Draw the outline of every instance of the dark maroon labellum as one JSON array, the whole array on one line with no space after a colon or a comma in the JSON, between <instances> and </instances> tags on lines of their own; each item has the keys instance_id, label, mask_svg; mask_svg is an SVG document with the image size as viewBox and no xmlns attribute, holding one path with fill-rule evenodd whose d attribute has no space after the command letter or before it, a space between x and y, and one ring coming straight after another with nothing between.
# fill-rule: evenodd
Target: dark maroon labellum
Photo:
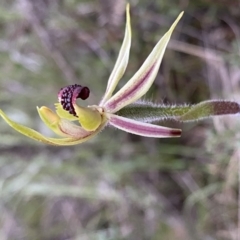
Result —
<instances>
[{"instance_id":1,"label":"dark maroon labellum","mask_svg":"<svg viewBox=\"0 0 240 240\"><path fill-rule=\"evenodd\" d=\"M71 114L77 117L73 104L75 104L77 98L81 98L83 100L87 99L89 97L90 91L88 87L82 87L81 85L75 84L74 85L70 85L60 89L59 93L58 94L58 99L62 106L64 110L68 111Z\"/></svg>"}]
</instances>

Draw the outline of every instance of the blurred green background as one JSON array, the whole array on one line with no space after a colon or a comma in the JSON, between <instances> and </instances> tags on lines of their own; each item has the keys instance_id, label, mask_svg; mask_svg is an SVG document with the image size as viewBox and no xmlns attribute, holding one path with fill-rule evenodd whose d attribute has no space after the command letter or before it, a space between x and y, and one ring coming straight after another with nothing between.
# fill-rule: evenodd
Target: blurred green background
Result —
<instances>
[{"instance_id":1,"label":"blurred green background","mask_svg":"<svg viewBox=\"0 0 240 240\"><path fill-rule=\"evenodd\" d=\"M120 240L124 239L137 240L206 240L240 239L240 205L238 175L240 154L239 141L240 126L238 117L229 116L188 124L163 123L167 126L181 127L184 131L180 139L157 139L145 138L108 128L92 140L81 145L70 147L51 147L32 141L14 131L0 118L0 240L20 240ZM91 97L82 104L97 104L104 92L109 75L114 64L123 38L125 21L125 0L106 0L92 1L70 0L0 0L0 108L16 121L40 131L49 136L54 136L40 120L35 107L44 105L54 108L58 91L61 87L75 83L88 86L91 90ZM130 0L132 21L133 39L130 60L127 71L119 85L122 86L140 66L158 40L166 31L181 10L185 10L185 14L175 30L165 55L154 85L145 97L156 102L173 103L195 103L208 99L229 99L240 100L240 60L239 56L240 26L240 3L236 0L221 0L217 1L201 0L190 1L184 0L175 1L153 0Z\"/></svg>"}]
</instances>

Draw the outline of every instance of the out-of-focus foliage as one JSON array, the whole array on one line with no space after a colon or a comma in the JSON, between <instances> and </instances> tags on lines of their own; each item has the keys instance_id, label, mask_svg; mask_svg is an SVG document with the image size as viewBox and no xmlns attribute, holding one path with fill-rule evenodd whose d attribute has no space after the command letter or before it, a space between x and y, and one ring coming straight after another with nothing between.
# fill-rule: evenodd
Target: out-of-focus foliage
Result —
<instances>
[{"instance_id":1,"label":"out-of-focus foliage","mask_svg":"<svg viewBox=\"0 0 240 240\"><path fill-rule=\"evenodd\" d=\"M238 212L239 204L238 190L239 134L240 129L237 117L224 117L183 126L183 134L181 139L155 139L143 138L115 130L109 129L100 134L92 141L79 146L62 148L50 147L31 141L7 127L4 121L0 121L0 233L1 239L37 239L42 240L81 239L141 239L237 239L239 219ZM0 8L0 106L10 117L19 122L51 135L39 120L35 106L48 105L56 101L58 89L66 85L76 83L89 86L92 94L87 104L97 103L104 92L108 77L117 56L124 32L125 1L93 1L21 0L15 1L1 0ZM157 102L172 103L199 102L206 99L219 98L239 100L240 66L239 51L240 32L239 28L240 16L238 1L209 1L205 0L189 1L138 1L130 1L131 7L133 34L130 63L121 85L136 71L161 36L168 28L179 12L185 10L185 15L176 30L164 57L162 65L154 85L147 96ZM180 127L173 123L168 123L174 127Z\"/></svg>"}]
</instances>

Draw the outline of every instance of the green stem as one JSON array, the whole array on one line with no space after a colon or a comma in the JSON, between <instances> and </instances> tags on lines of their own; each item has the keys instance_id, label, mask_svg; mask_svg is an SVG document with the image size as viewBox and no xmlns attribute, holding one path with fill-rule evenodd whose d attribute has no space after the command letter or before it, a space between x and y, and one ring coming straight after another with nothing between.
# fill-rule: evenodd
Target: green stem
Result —
<instances>
[{"instance_id":1,"label":"green stem","mask_svg":"<svg viewBox=\"0 0 240 240\"><path fill-rule=\"evenodd\" d=\"M204 101L194 105L172 105L156 104L149 102L137 102L126 107L117 112L118 115L129 118L141 121L147 122L160 121L166 119L170 119L178 121L192 121L210 117L222 115L227 115L240 113L240 106L237 102L220 100L207 100L209 101Z\"/></svg>"},{"instance_id":2,"label":"green stem","mask_svg":"<svg viewBox=\"0 0 240 240\"><path fill-rule=\"evenodd\" d=\"M130 105L118 111L117 114L118 115L129 118L141 121L147 122L160 121L166 119L173 119L177 120L177 117L179 117L187 113L191 108L191 106L187 105L176 105L171 106L171 105L156 104L149 102L137 102L135 103Z\"/></svg>"}]
</instances>

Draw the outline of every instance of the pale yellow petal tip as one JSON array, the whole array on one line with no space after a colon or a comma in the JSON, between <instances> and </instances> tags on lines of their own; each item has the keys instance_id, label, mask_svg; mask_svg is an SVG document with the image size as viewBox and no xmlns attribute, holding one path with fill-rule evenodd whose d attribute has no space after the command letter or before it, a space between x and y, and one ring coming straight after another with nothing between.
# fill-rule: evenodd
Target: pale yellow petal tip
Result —
<instances>
[{"instance_id":1,"label":"pale yellow petal tip","mask_svg":"<svg viewBox=\"0 0 240 240\"><path fill-rule=\"evenodd\" d=\"M54 124L60 120L59 116L56 114L50 109L48 107L42 106L41 108L37 107L37 110L42 120L45 122L47 121L49 125L50 124Z\"/></svg>"},{"instance_id":2,"label":"pale yellow petal tip","mask_svg":"<svg viewBox=\"0 0 240 240\"><path fill-rule=\"evenodd\" d=\"M183 10L179 15L180 18L183 16L184 12Z\"/></svg>"},{"instance_id":3,"label":"pale yellow petal tip","mask_svg":"<svg viewBox=\"0 0 240 240\"><path fill-rule=\"evenodd\" d=\"M130 26L130 5L131 4L127 3L126 8L126 17L127 21L126 21L129 28Z\"/></svg>"},{"instance_id":4,"label":"pale yellow petal tip","mask_svg":"<svg viewBox=\"0 0 240 240\"><path fill-rule=\"evenodd\" d=\"M126 7L126 21L127 27L130 35L131 37L131 27L130 20L131 22L130 15L130 4L128 3Z\"/></svg>"},{"instance_id":5,"label":"pale yellow petal tip","mask_svg":"<svg viewBox=\"0 0 240 240\"><path fill-rule=\"evenodd\" d=\"M172 25L170 29L171 32L175 27L182 17L184 13L184 11L182 11L178 16L177 18Z\"/></svg>"},{"instance_id":6,"label":"pale yellow petal tip","mask_svg":"<svg viewBox=\"0 0 240 240\"><path fill-rule=\"evenodd\" d=\"M170 34L171 35L176 26L182 17L184 13L184 11L182 11L178 16L174 22L171 26L167 33L165 34Z\"/></svg>"}]
</instances>

